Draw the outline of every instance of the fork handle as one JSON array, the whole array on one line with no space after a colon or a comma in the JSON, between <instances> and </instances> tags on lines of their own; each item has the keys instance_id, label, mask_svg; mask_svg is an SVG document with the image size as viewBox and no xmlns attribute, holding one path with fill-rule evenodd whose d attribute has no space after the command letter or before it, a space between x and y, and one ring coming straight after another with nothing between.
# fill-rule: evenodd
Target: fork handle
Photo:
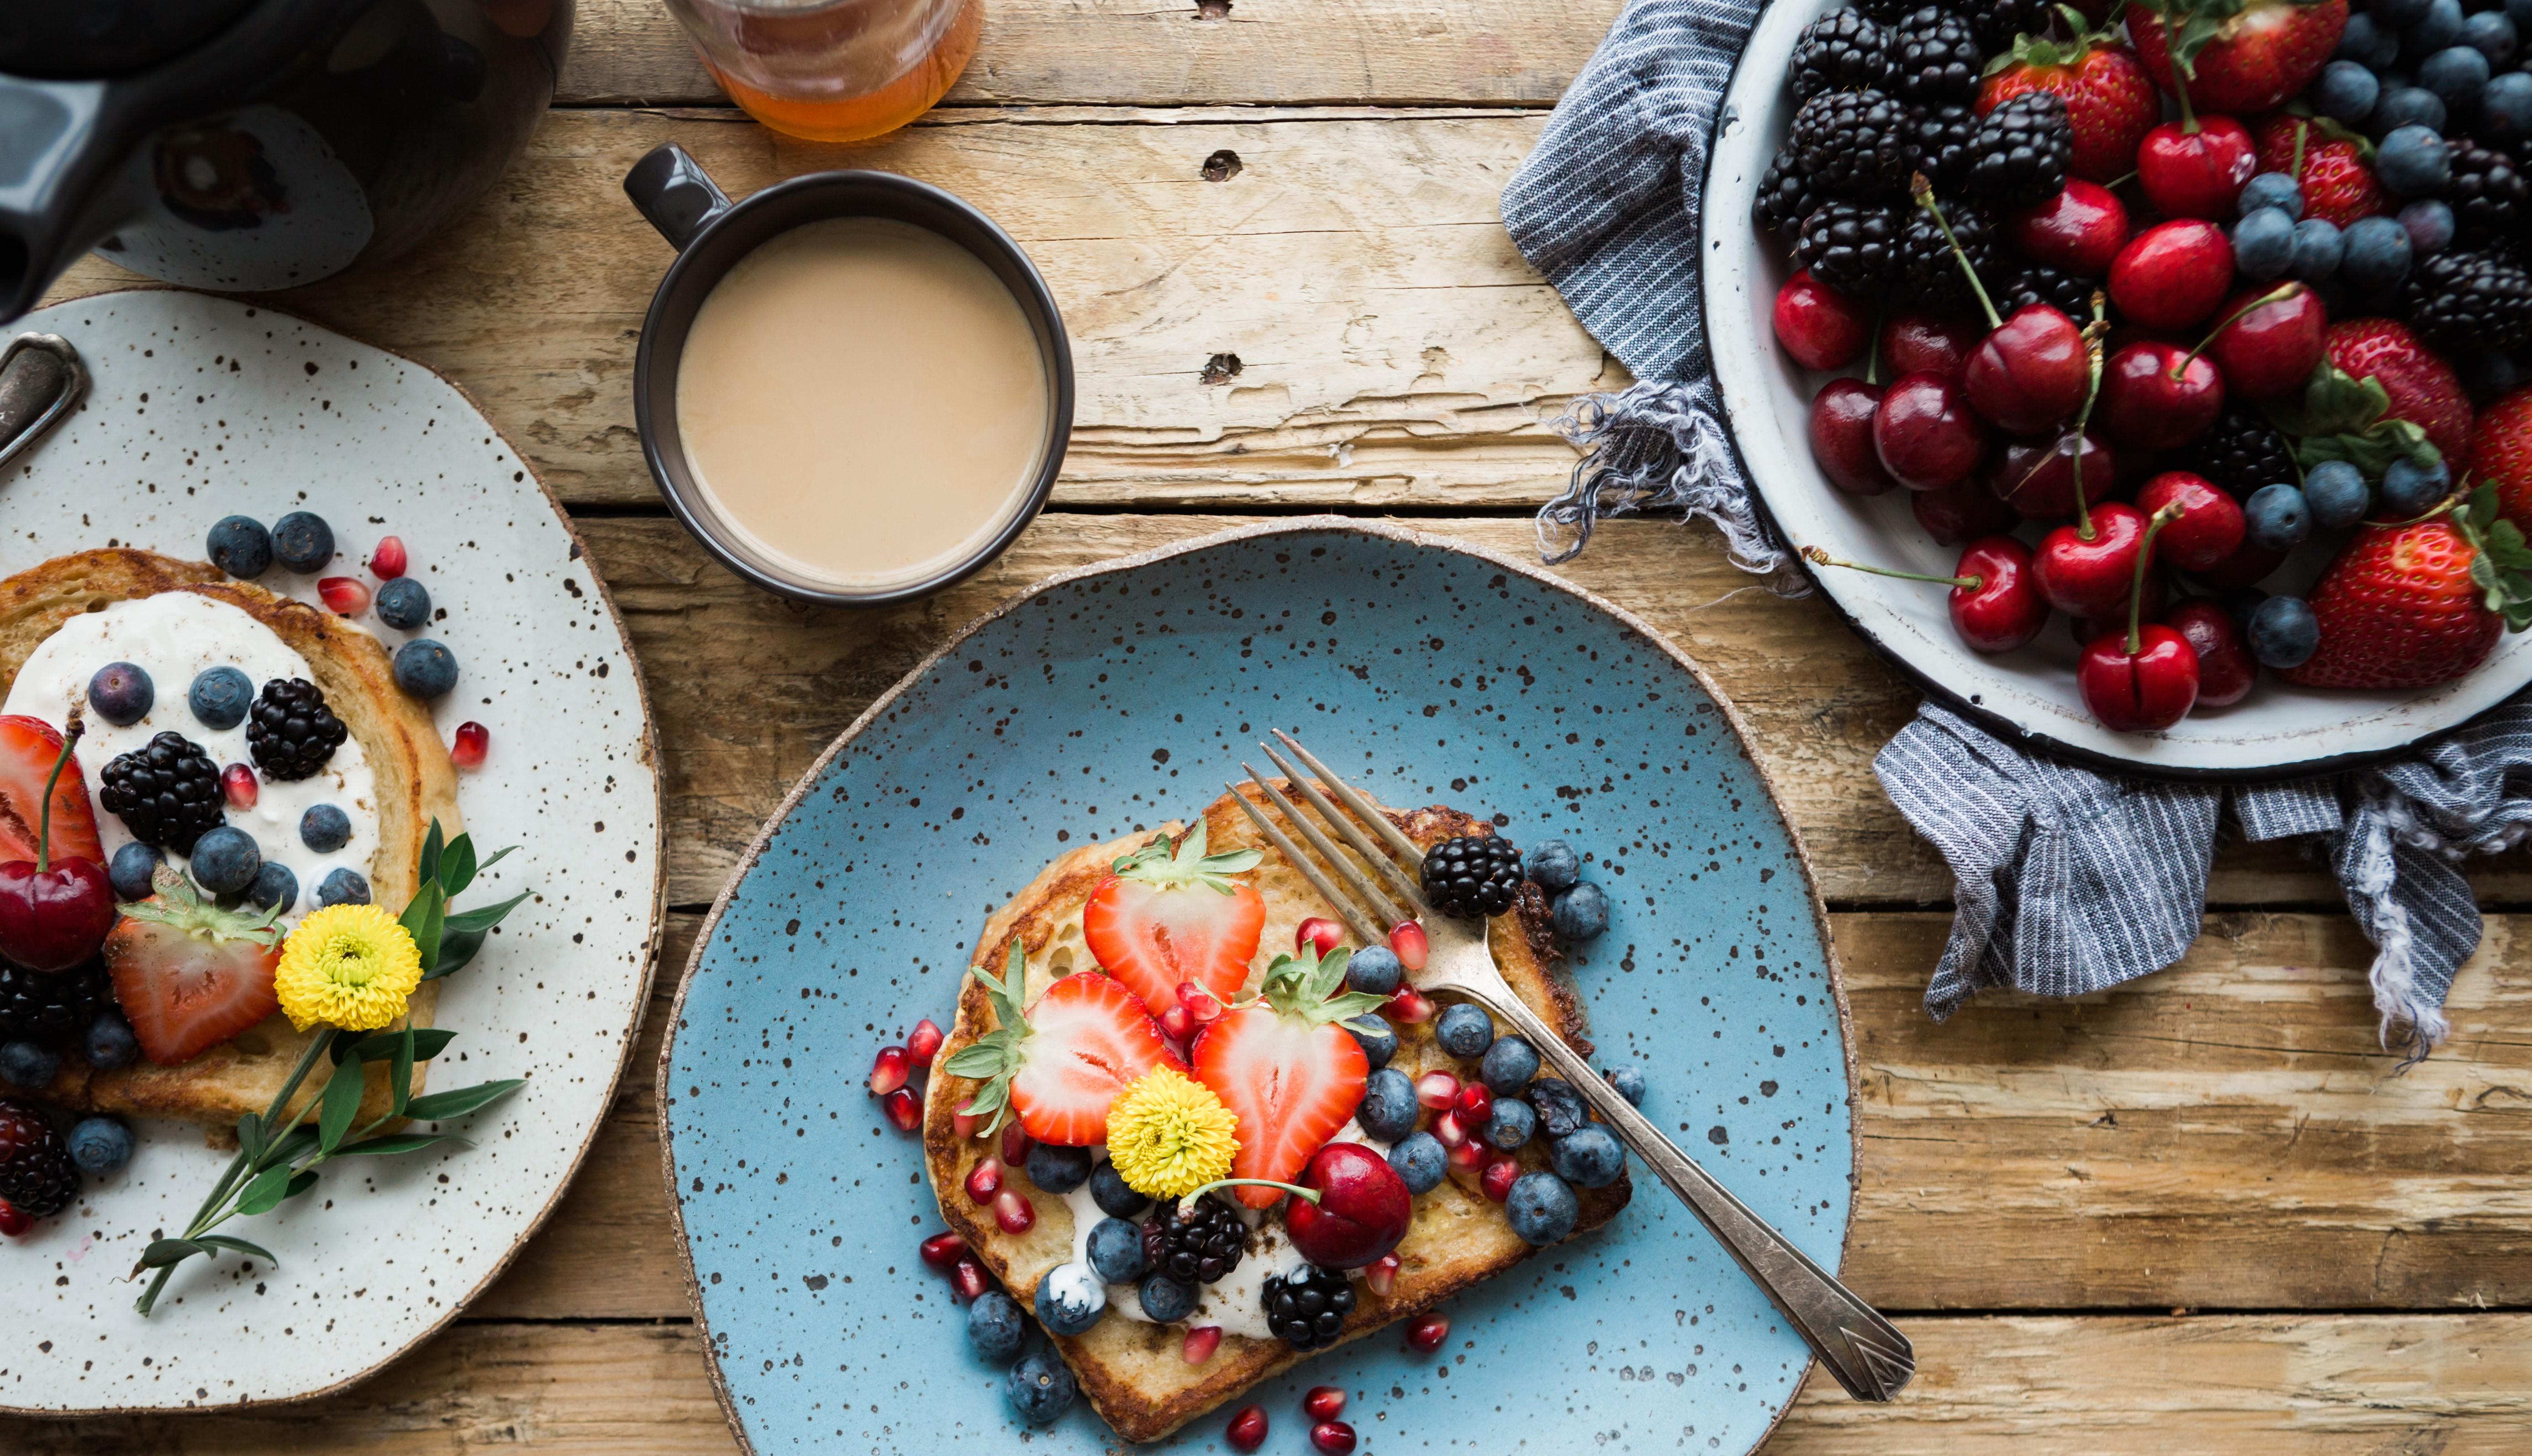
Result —
<instances>
[{"instance_id":1,"label":"fork handle","mask_svg":"<svg viewBox=\"0 0 2532 1456\"><path fill-rule=\"evenodd\" d=\"M1599 1116L1718 1239L1793 1325L1850 1395L1862 1401L1888 1402L1912 1379L1915 1370L1913 1346L1903 1333L1743 1204L1631 1104L1518 997L1494 995L1455 986L1518 1029L1591 1104Z\"/></svg>"}]
</instances>

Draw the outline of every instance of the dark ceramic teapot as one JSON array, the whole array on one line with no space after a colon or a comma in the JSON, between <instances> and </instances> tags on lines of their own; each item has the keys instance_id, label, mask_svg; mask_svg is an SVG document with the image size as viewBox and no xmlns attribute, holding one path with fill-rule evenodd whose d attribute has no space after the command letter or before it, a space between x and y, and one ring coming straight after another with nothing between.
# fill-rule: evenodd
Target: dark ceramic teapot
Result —
<instances>
[{"instance_id":1,"label":"dark ceramic teapot","mask_svg":"<svg viewBox=\"0 0 2532 1456\"><path fill-rule=\"evenodd\" d=\"M473 202L522 148L551 97L573 22L570 0L0 0L0 321L28 311L59 273L87 249L155 279L214 290L262 291L292 288L400 253Z\"/></svg>"}]
</instances>

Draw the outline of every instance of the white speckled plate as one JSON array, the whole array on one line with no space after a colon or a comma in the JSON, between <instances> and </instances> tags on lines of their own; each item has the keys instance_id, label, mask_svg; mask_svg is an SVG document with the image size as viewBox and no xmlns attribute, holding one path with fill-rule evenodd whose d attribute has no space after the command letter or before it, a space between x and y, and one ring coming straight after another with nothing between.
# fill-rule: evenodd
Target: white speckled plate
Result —
<instances>
[{"instance_id":1,"label":"white speckled plate","mask_svg":"<svg viewBox=\"0 0 2532 1456\"><path fill-rule=\"evenodd\" d=\"M659 790L640 677L612 608L565 520L523 464L457 389L421 366L272 310L181 291L106 295L38 311L15 326L64 335L93 373L88 398L51 436L0 474L0 575L71 550L119 542L201 560L206 529L222 515L316 510L337 532L336 574L354 574L378 535L400 534L444 619L429 629L459 657L460 685L434 712L443 740L469 718L490 728L489 760L460 778L461 808L480 847L522 846L460 900L475 905L532 887L540 896L514 912L475 964L443 984L436 1021L459 1035L432 1074L438 1087L524 1076L524 1092L473 1120L474 1148L328 1167L316 1195L236 1229L283 1260L187 1263L147 1320L131 1310L140 1287L124 1278L154 1230L182 1226L227 1159L190 1126L143 1123L137 1157L120 1176L88 1181L77 1206L0 1251L0 1409L68 1413L227 1406L310 1397L368 1375L426 1338L494 1278L554 1204L599 1126L639 1021L656 947L661 868ZM262 584L314 600L316 580L275 569ZM391 645L405 637L365 619Z\"/></svg>"}]
</instances>

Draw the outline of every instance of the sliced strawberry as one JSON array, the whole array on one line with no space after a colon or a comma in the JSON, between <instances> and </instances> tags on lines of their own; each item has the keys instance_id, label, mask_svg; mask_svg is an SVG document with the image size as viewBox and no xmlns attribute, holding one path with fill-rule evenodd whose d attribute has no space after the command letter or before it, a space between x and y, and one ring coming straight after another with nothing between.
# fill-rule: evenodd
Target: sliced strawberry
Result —
<instances>
[{"instance_id":1,"label":"sliced strawberry","mask_svg":"<svg viewBox=\"0 0 2532 1456\"><path fill-rule=\"evenodd\" d=\"M1307 946L1301 958L1279 956L1266 975L1259 1001L1227 1015L1204 1030L1193 1047L1194 1075L1236 1115L1238 1146L1233 1164L1233 1176L1290 1183L1356 1110L1370 1067L1358 1041L1338 1023L1381 1008L1386 998L1357 992L1333 994L1343 983L1350 953L1342 949L1322 960ZM1262 1209L1285 1196L1278 1189L1244 1186L1232 1190L1242 1203Z\"/></svg>"},{"instance_id":2,"label":"sliced strawberry","mask_svg":"<svg viewBox=\"0 0 2532 1456\"><path fill-rule=\"evenodd\" d=\"M968 1116L994 1115L985 1132L1000 1126L1006 1107L1032 1140L1079 1148L1105 1141L1109 1107L1126 1088L1159 1065L1184 1071L1186 1065L1171 1052L1151 1017L1133 994L1109 976L1083 971L1057 980L1025 1011L1017 1003L1026 973L1020 947L1014 940L1001 980L980 970L971 972L986 989L1001 1025L942 1064L950 1074L987 1081L966 1109Z\"/></svg>"},{"instance_id":3,"label":"sliced strawberry","mask_svg":"<svg viewBox=\"0 0 2532 1456\"><path fill-rule=\"evenodd\" d=\"M1100 966L1139 996L1153 1016L1164 1015L1177 1004L1177 988L1181 981L1195 981L1228 1002L1240 988L1261 939L1266 907L1255 889L1228 877L1255 867L1261 856L1254 849L1207 855L1205 825L1200 820L1172 847L1165 835L1115 863L1113 875L1097 887L1084 907L1083 939Z\"/></svg>"},{"instance_id":4,"label":"sliced strawberry","mask_svg":"<svg viewBox=\"0 0 2532 1456\"><path fill-rule=\"evenodd\" d=\"M0 716L0 862L35 859L45 784L62 751L64 735L40 719L23 715ZM74 753L54 789L50 854L106 862L81 763Z\"/></svg>"},{"instance_id":5,"label":"sliced strawberry","mask_svg":"<svg viewBox=\"0 0 2532 1456\"><path fill-rule=\"evenodd\" d=\"M152 878L157 893L146 901L124 907L125 915L105 940L103 952L118 1001L143 1050L154 1064L175 1065L259 1024L279 1009L273 981L283 934L273 922L279 910L233 912L200 899L182 873L162 865Z\"/></svg>"}]
</instances>

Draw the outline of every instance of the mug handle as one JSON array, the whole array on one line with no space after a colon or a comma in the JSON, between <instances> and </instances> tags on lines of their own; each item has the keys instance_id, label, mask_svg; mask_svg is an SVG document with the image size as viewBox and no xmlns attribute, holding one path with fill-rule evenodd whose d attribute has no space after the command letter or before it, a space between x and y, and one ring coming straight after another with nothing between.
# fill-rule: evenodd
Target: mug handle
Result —
<instances>
[{"instance_id":1,"label":"mug handle","mask_svg":"<svg viewBox=\"0 0 2532 1456\"><path fill-rule=\"evenodd\" d=\"M622 188L647 220L677 250L683 251L733 204L690 155L672 141L657 146L628 170Z\"/></svg>"}]
</instances>

